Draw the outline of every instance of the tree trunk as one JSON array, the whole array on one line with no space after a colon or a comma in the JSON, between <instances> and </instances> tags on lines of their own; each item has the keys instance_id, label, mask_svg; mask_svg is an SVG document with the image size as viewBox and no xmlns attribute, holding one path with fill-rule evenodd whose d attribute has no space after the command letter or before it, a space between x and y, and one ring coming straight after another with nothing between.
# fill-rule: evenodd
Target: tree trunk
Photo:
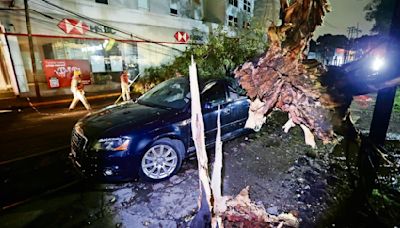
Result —
<instances>
[{"instance_id":1,"label":"tree trunk","mask_svg":"<svg viewBox=\"0 0 400 228\"><path fill-rule=\"evenodd\" d=\"M269 114L275 108L289 113L290 120L284 127L285 131L296 125L300 125L305 135L305 143L315 148L314 135L326 143L331 142L334 138L334 130L341 125L354 95L364 94L400 83L400 78L390 80L376 81L372 80L368 81L364 79L362 74L352 75L355 70L350 68L366 68L363 62L353 63L351 67L333 68L328 69L322 64L314 60L307 60L304 53L316 27L322 24L322 20L326 12L330 10L327 0L294 0L289 4L286 0L281 0L282 20L282 26L272 26L268 29L269 47L265 54L255 61L245 63L234 73L252 101L247 126L255 126L255 130L259 129L263 123L265 115Z\"/></svg>"}]
</instances>

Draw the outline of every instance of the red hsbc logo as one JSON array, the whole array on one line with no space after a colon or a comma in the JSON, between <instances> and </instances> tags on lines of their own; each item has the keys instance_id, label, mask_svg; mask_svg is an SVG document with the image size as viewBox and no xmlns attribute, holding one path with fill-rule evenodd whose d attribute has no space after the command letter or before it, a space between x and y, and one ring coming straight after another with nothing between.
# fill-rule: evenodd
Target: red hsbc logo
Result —
<instances>
[{"instance_id":1,"label":"red hsbc logo","mask_svg":"<svg viewBox=\"0 0 400 228\"><path fill-rule=\"evenodd\" d=\"M189 34L185 32L181 32L180 31L176 32L174 36L177 41L181 43L187 43L190 38Z\"/></svg>"},{"instance_id":2,"label":"red hsbc logo","mask_svg":"<svg viewBox=\"0 0 400 228\"><path fill-rule=\"evenodd\" d=\"M69 34L73 34L82 35L86 33L89 29L89 26L85 23L82 21L74 19L68 19L64 18L58 23L58 27L66 33Z\"/></svg>"}]
</instances>

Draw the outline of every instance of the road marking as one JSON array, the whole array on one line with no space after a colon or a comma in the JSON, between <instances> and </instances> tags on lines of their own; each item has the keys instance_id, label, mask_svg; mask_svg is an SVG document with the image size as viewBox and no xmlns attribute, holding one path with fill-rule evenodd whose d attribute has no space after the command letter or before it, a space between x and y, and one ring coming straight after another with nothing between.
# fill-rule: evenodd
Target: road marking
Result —
<instances>
[{"instance_id":1,"label":"road marking","mask_svg":"<svg viewBox=\"0 0 400 228\"><path fill-rule=\"evenodd\" d=\"M12 110L0 110L0 113L8 113L12 112Z\"/></svg>"}]
</instances>

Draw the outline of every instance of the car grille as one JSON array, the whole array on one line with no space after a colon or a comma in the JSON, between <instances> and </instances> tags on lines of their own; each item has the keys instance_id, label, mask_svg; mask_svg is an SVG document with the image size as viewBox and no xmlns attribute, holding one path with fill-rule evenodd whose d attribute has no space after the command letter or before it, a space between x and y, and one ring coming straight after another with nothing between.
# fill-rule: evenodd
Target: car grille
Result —
<instances>
[{"instance_id":1,"label":"car grille","mask_svg":"<svg viewBox=\"0 0 400 228\"><path fill-rule=\"evenodd\" d=\"M70 158L72 159L75 166L80 172L82 174L87 177L96 175L98 173L97 164L97 157L86 150L86 145L87 147L88 139L83 135L84 134L76 129L75 129L72 131L71 144L71 154Z\"/></svg>"},{"instance_id":2,"label":"car grille","mask_svg":"<svg viewBox=\"0 0 400 228\"><path fill-rule=\"evenodd\" d=\"M72 132L71 143L71 149L75 152L75 156L78 157L84 150L87 143L87 138L82 134L78 132L74 129Z\"/></svg>"}]
</instances>

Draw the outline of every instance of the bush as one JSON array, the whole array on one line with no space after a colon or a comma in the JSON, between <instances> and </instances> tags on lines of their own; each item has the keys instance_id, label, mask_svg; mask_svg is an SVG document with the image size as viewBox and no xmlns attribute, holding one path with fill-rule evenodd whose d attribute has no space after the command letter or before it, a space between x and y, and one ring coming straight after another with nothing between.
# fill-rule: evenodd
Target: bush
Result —
<instances>
[{"instance_id":1,"label":"bush","mask_svg":"<svg viewBox=\"0 0 400 228\"><path fill-rule=\"evenodd\" d=\"M143 89L149 85L155 85L165 80L176 76L177 73L184 75L189 75L189 65L191 61L191 56L193 56L196 62L199 77L206 78L212 78L224 76L232 76L234 69L247 60L255 57L264 52L267 48L265 35L265 31L260 25L252 25L248 28L234 31L236 36L230 36L228 32L221 27L219 27L211 32L207 37L208 43L199 44L193 41L189 44L187 48L181 55L176 57L170 64L166 64L156 67L151 67L146 69L143 77L139 80L137 88L139 90ZM192 31L191 37L201 37L198 31Z\"/></svg>"}]
</instances>

